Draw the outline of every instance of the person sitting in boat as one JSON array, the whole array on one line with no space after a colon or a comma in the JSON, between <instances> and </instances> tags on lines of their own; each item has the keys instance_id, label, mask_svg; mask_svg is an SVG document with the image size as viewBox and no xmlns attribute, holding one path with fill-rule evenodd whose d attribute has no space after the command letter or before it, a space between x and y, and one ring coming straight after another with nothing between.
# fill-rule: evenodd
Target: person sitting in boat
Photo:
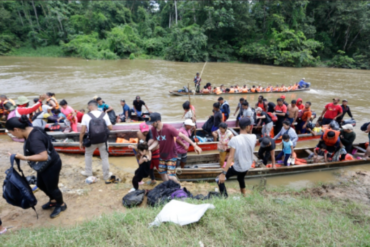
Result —
<instances>
[{"instance_id":1,"label":"person sitting in boat","mask_svg":"<svg viewBox=\"0 0 370 247\"><path fill-rule=\"evenodd\" d=\"M10 112L11 111L15 109L16 105L15 101L9 98L5 95L0 95L0 117L4 120L6 120L8 115Z\"/></svg>"},{"instance_id":2,"label":"person sitting in boat","mask_svg":"<svg viewBox=\"0 0 370 247\"><path fill-rule=\"evenodd\" d=\"M263 138L259 139L260 147L258 153L258 157L260 160L261 158L264 165L266 166L271 157L272 164L272 168L276 169L275 162L275 152L276 146L275 142L272 138L268 137L261 137Z\"/></svg>"},{"instance_id":3,"label":"person sitting in boat","mask_svg":"<svg viewBox=\"0 0 370 247\"><path fill-rule=\"evenodd\" d=\"M230 86L229 91L229 93L235 93L235 89L234 86Z\"/></svg>"},{"instance_id":4,"label":"person sitting in boat","mask_svg":"<svg viewBox=\"0 0 370 247\"><path fill-rule=\"evenodd\" d=\"M56 110L60 109L60 107L57 100L55 96L55 93L49 92L46 93L47 98L46 100L46 104L52 107L52 111L53 113L55 109Z\"/></svg>"},{"instance_id":5,"label":"person sitting in boat","mask_svg":"<svg viewBox=\"0 0 370 247\"><path fill-rule=\"evenodd\" d=\"M130 108L126 103L124 99L123 99L119 101L121 102L120 103L122 107L123 112L117 116L117 122L129 122L131 118L131 110Z\"/></svg>"},{"instance_id":6,"label":"person sitting in boat","mask_svg":"<svg viewBox=\"0 0 370 247\"><path fill-rule=\"evenodd\" d=\"M308 133L307 128L307 126L310 120L312 115L311 106L311 102L306 102L302 111L301 109L298 114L298 119L296 127L296 131L301 134L303 134ZM298 100L297 102L297 108L298 106ZM303 100L299 99L297 99L301 101ZM301 105L303 105L302 103Z\"/></svg>"},{"instance_id":7,"label":"person sitting in boat","mask_svg":"<svg viewBox=\"0 0 370 247\"><path fill-rule=\"evenodd\" d=\"M220 160L219 165L220 163L220 168L223 168L225 160L227 156L229 151L228 144L231 139L234 135L233 134L229 129L228 131L228 126L226 123L222 123L219 125L219 129L216 131L212 132L213 138L214 136L214 141L216 141L218 140L217 148L219 152L219 156Z\"/></svg>"},{"instance_id":8,"label":"person sitting in boat","mask_svg":"<svg viewBox=\"0 0 370 247\"><path fill-rule=\"evenodd\" d=\"M201 93L210 93L212 89L211 83L209 82L208 82L201 91Z\"/></svg>"},{"instance_id":9,"label":"person sitting in boat","mask_svg":"<svg viewBox=\"0 0 370 247\"><path fill-rule=\"evenodd\" d=\"M196 89L196 93L199 93L200 91L201 80L202 80L200 77L199 72L197 72L195 77L193 81L194 81L194 85Z\"/></svg>"},{"instance_id":10,"label":"person sitting in boat","mask_svg":"<svg viewBox=\"0 0 370 247\"><path fill-rule=\"evenodd\" d=\"M235 85L234 90L235 88L235 93L240 93L241 92L241 88L237 85Z\"/></svg>"},{"instance_id":11,"label":"person sitting in boat","mask_svg":"<svg viewBox=\"0 0 370 247\"><path fill-rule=\"evenodd\" d=\"M220 105L220 109L222 113L224 120L225 123L229 117L230 113L230 107L227 101L222 98L224 97L220 97L219 96L218 101Z\"/></svg>"},{"instance_id":12,"label":"person sitting in boat","mask_svg":"<svg viewBox=\"0 0 370 247\"><path fill-rule=\"evenodd\" d=\"M251 122L247 119L243 119L239 122L240 130L240 135L234 137L229 141L228 145L230 148L230 154L228 158L226 166L223 169L221 174L215 179L218 183L220 194L228 198L228 196L225 184L225 180L233 176L237 176L237 178L242 195L246 195L245 184L245 177L249 169L251 169L253 164L253 152L256 142L256 136L248 134L251 127ZM235 163L232 165L233 161Z\"/></svg>"},{"instance_id":13,"label":"person sitting in boat","mask_svg":"<svg viewBox=\"0 0 370 247\"><path fill-rule=\"evenodd\" d=\"M248 118L251 122L250 134L252 134L253 129L255 120L254 117L254 113L250 107L249 108L249 103L245 100L242 104L242 112L239 119L237 119L237 121L241 121L239 120L243 118Z\"/></svg>"},{"instance_id":14,"label":"person sitting in boat","mask_svg":"<svg viewBox=\"0 0 370 247\"><path fill-rule=\"evenodd\" d=\"M306 82L305 83L305 78L301 78L303 79L298 83L298 87L299 89L308 88L310 87L310 84Z\"/></svg>"},{"instance_id":15,"label":"person sitting in boat","mask_svg":"<svg viewBox=\"0 0 370 247\"><path fill-rule=\"evenodd\" d=\"M250 92L249 91L248 87L246 86L248 85L245 85L241 88L241 92L246 93Z\"/></svg>"},{"instance_id":16,"label":"person sitting in boat","mask_svg":"<svg viewBox=\"0 0 370 247\"><path fill-rule=\"evenodd\" d=\"M322 134L320 142L318 144L315 149L314 156L314 162L319 162L320 158L324 157L324 161L328 163L328 159L333 157L336 152L343 146L340 140L340 132L335 130L329 129L328 129Z\"/></svg>"},{"instance_id":17,"label":"person sitting in boat","mask_svg":"<svg viewBox=\"0 0 370 247\"><path fill-rule=\"evenodd\" d=\"M280 137L284 135L284 134L288 134L293 144L293 147L297 147L296 146L298 140L298 136L294 128L292 128L289 120L285 120L283 123L283 128L281 128L280 132L273 138L275 142L279 137Z\"/></svg>"},{"instance_id":18,"label":"person sitting in boat","mask_svg":"<svg viewBox=\"0 0 370 247\"><path fill-rule=\"evenodd\" d=\"M254 84L250 90L252 93L258 92L256 90L256 86Z\"/></svg>"},{"instance_id":19,"label":"person sitting in boat","mask_svg":"<svg viewBox=\"0 0 370 247\"><path fill-rule=\"evenodd\" d=\"M356 138L356 134L353 130L353 125L351 124L347 124L342 126L342 130L340 130L340 138L341 142L344 146L348 154L352 152L352 145Z\"/></svg>"},{"instance_id":20,"label":"person sitting in boat","mask_svg":"<svg viewBox=\"0 0 370 247\"><path fill-rule=\"evenodd\" d=\"M113 110L113 108L108 105L103 101L101 97L99 97L95 100L98 102L98 108L100 111L109 112Z\"/></svg>"},{"instance_id":21,"label":"person sitting in boat","mask_svg":"<svg viewBox=\"0 0 370 247\"><path fill-rule=\"evenodd\" d=\"M220 86L220 91L221 89L222 93L225 93L226 91L226 89L224 85L222 83Z\"/></svg>"},{"instance_id":22,"label":"person sitting in boat","mask_svg":"<svg viewBox=\"0 0 370 247\"><path fill-rule=\"evenodd\" d=\"M273 90L272 86L270 85L265 88L265 92L272 92Z\"/></svg>"},{"instance_id":23,"label":"person sitting in boat","mask_svg":"<svg viewBox=\"0 0 370 247\"><path fill-rule=\"evenodd\" d=\"M193 119L191 120L195 123L196 122L196 118L195 109L193 105L190 105L192 104L188 101L185 101L183 104L184 114L182 118L185 119Z\"/></svg>"},{"instance_id":24,"label":"person sitting in boat","mask_svg":"<svg viewBox=\"0 0 370 247\"><path fill-rule=\"evenodd\" d=\"M187 159L187 155L189 147L190 144L187 141L180 137L177 137L176 140L175 144L177 153L177 158L176 167L179 167L184 168L186 164ZM193 128L195 127L195 125L191 119L186 119L183 126L179 129L179 133L182 133L189 138L191 137Z\"/></svg>"},{"instance_id":25,"label":"person sitting in boat","mask_svg":"<svg viewBox=\"0 0 370 247\"><path fill-rule=\"evenodd\" d=\"M29 114L30 114L38 110L41 105L42 107L42 102L45 98L46 100L46 95L41 95L39 98L39 102L38 102L31 107L27 107L29 106L29 101L27 97L23 96L19 96L15 103L16 103L16 108L9 113L7 119L8 120L13 117L19 117L19 118L23 115L27 115L29 118Z\"/></svg>"},{"instance_id":26,"label":"person sitting in boat","mask_svg":"<svg viewBox=\"0 0 370 247\"><path fill-rule=\"evenodd\" d=\"M288 159L292 157L292 155L294 152L294 147L289 135L288 134L284 134L282 137L282 142L279 144L276 145L282 145L282 151L280 152L276 158L276 160L280 160L282 157L283 159L284 166L289 166L288 161Z\"/></svg>"},{"instance_id":27,"label":"person sitting in boat","mask_svg":"<svg viewBox=\"0 0 370 247\"><path fill-rule=\"evenodd\" d=\"M259 93L262 92L263 87L262 89L261 85L259 85L257 86L255 91Z\"/></svg>"}]
</instances>

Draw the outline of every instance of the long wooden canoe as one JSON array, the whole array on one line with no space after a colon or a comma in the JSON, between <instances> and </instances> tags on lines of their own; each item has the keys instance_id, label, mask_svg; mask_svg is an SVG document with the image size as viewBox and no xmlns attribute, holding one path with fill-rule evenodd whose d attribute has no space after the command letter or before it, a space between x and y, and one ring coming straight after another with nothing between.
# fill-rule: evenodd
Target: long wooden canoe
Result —
<instances>
[{"instance_id":1,"label":"long wooden canoe","mask_svg":"<svg viewBox=\"0 0 370 247\"><path fill-rule=\"evenodd\" d=\"M288 175L329 170L358 165L370 164L370 161L358 159L355 159L358 157L362 157L365 150L365 143L353 144L354 148L358 147L358 152L354 156L355 160L347 161L341 161L324 163L309 163L306 165L283 166L275 169L269 168L253 168L249 170L246 176L246 179L265 177ZM223 171L219 166L219 154L206 154L204 155L189 155L188 157L187 164L184 169L177 169L177 176L180 181L202 181L213 180ZM308 155L313 151L313 148L300 148L295 150L298 158L307 159ZM155 171L155 177L160 180L160 175ZM231 179L236 179L236 177L232 177ZM257 152L254 153L257 157Z\"/></svg>"},{"instance_id":2,"label":"long wooden canoe","mask_svg":"<svg viewBox=\"0 0 370 247\"><path fill-rule=\"evenodd\" d=\"M84 150L79 149L79 133L48 132L49 135L53 137L53 145L56 151L61 153L76 154L84 154ZM137 138L137 131L125 131L127 130L119 131L115 131L111 131L109 139L108 138L109 154L112 156L130 156L134 155L133 150L127 147L131 144L117 143L116 144L117 138L123 138L127 140L131 138ZM204 151L213 151L217 150L217 142L211 141L209 142L199 142L198 144L200 148ZM303 134L297 136L299 137L298 141L306 141L318 139L321 137L318 135L314 136L310 134ZM197 132L197 136L204 136L204 132L198 128ZM188 152L194 152L194 148L190 146ZM99 155L99 150L95 150L94 155ZM236 133L240 130L237 128L232 128ZM282 139L279 139L275 142L280 143ZM255 132L258 133L258 130Z\"/></svg>"},{"instance_id":3,"label":"long wooden canoe","mask_svg":"<svg viewBox=\"0 0 370 247\"><path fill-rule=\"evenodd\" d=\"M288 93L299 92L310 91L310 88L306 88L304 89L300 89L288 91L280 92L281 91L267 92L256 92L254 93L250 92L246 93L242 92L234 93L223 93L219 94L211 93L204 93L186 92L178 92L178 90L174 90L168 92L172 96L186 96L190 95L201 96L207 96L213 95L211 96L226 95L231 95L250 94L258 94L256 95L263 94L270 94L277 93L282 94Z\"/></svg>"}]
</instances>

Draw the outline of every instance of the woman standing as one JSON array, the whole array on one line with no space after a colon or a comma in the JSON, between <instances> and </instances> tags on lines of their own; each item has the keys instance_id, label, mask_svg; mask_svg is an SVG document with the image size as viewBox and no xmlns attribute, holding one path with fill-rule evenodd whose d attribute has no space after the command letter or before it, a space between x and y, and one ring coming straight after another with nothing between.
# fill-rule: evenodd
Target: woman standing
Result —
<instances>
[{"instance_id":1,"label":"woman standing","mask_svg":"<svg viewBox=\"0 0 370 247\"><path fill-rule=\"evenodd\" d=\"M18 138L25 138L24 149L24 155L17 153L15 157L20 160L24 160L28 162L40 162L47 161L50 157L49 165L42 171L37 173L37 187L41 190L50 198L49 202L41 207L45 210L55 208L49 217L54 218L60 215L60 213L66 210L67 206L63 201L62 193L58 187L60 171L61 171L62 163L58 153L55 150L49 138L45 132L39 128L35 127L30 127L30 123L26 115L22 115L21 118L16 117L9 119L6 123L6 129L13 135Z\"/></svg>"},{"instance_id":2,"label":"woman standing","mask_svg":"<svg viewBox=\"0 0 370 247\"><path fill-rule=\"evenodd\" d=\"M68 106L68 105L67 101L63 99L64 100L60 101L61 111L66 117L66 121L68 121L73 132L77 132L77 119L75 110L72 107Z\"/></svg>"}]
</instances>

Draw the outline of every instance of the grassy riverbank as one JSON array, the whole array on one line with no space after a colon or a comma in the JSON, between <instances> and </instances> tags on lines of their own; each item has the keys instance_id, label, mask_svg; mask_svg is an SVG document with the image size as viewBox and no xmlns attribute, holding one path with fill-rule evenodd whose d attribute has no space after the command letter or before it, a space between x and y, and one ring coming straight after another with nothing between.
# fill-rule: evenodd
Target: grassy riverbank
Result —
<instances>
[{"instance_id":1,"label":"grassy riverbank","mask_svg":"<svg viewBox=\"0 0 370 247\"><path fill-rule=\"evenodd\" d=\"M128 210L124 213L116 213L100 217L96 219L71 228L57 228L27 229L1 236L2 246L138 246L200 246L200 241L206 246L366 246L370 240L369 226L370 218L365 212L365 207L356 203L317 198L312 198L296 192L279 194L275 193L265 195L255 192L250 195L241 199L231 197L227 200L217 199L210 201L217 208L208 211L199 223L182 227L166 223L157 228L148 228L148 224L153 220L162 208L137 208Z\"/></svg>"},{"instance_id":2,"label":"grassy riverbank","mask_svg":"<svg viewBox=\"0 0 370 247\"><path fill-rule=\"evenodd\" d=\"M12 56L31 57L65 57L65 56L60 46L53 46L39 47L35 49L29 46L26 46L15 49L13 49L8 55Z\"/></svg>"}]
</instances>

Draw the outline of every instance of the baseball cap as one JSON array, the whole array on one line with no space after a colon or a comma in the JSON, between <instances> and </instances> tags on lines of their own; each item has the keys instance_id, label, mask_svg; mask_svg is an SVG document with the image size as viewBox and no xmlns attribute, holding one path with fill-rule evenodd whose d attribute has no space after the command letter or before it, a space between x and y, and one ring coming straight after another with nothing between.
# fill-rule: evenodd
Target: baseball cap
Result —
<instances>
[{"instance_id":1,"label":"baseball cap","mask_svg":"<svg viewBox=\"0 0 370 247\"><path fill-rule=\"evenodd\" d=\"M161 115L159 113L155 112L154 113L150 113L149 118L148 116L148 121L146 121L146 124L150 125L151 124L157 121L160 121L161 119Z\"/></svg>"},{"instance_id":2,"label":"baseball cap","mask_svg":"<svg viewBox=\"0 0 370 247\"><path fill-rule=\"evenodd\" d=\"M195 125L191 119L187 119L184 121L184 125L195 126Z\"/></svg>"},{"instance_id":3,"label":"baseball cap","mask_svg":"<svg viewBox=\"0 0 370 247\"><path fill-rule=\"evenodd\" d=\"M148 132L150 128L149 127L145 122L144 122L140 124L139 127L141 132Z\"/></svg>"},{"instance_id":4,"label":"baseball cap","mask_svg":"<svg viewBox=\"0 0 370 247\"><path fill-rule=\"evenodd\" d=\"M268 137L264 137L259 140L261 148L262 147L266 147L270 145L271 143L271 141Z\"/></svg>"},{"instance_id":5,"label":"baseball cap","mask_svg":"<svg viewBox=\"0 0 370 247\"><path fill-rule=\"evenodd\" d=\"M279 98L284 99L287 97L285 95L280 95L282 96Z\"/></svg>"},{"instance_id":6,"label":"baseball cap","mask_svg":"<svg viewBox=\"0 0 370 247\"><path fill-rule=\"evenodd\" d=\"M345 124L347 125L343 125L342 128L342 129L347 130L353 130L353 125L351 124Z\"/></svg>"}]
</instances>

